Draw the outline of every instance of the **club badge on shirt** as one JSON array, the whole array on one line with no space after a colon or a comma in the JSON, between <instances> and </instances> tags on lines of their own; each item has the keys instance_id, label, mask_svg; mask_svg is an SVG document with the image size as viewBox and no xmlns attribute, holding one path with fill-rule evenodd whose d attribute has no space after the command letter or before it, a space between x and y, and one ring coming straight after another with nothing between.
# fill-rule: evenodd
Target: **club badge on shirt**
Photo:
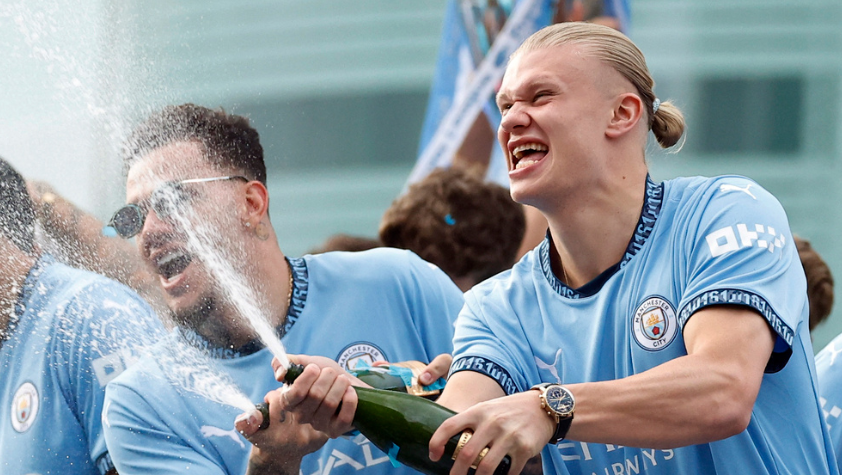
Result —
<instances>
[{"instance_id":1,"label":"club badge on shirt","mask_svg":"<svg viewBox=\"0 0 842 475\"><path fill-rule=\"evenodd\" d=\"M638 306L635 312L633 320L633 334L636 342L646 350L657 351L667 347L673 340L677 332L677 319L675 310L667 300L658 296L651 296Z\"/></svg>"},{"instance_id":2,"label":"club badge on shirt","mask_svg":"<svg viewBox=\"0 0 842 475\"><path fill-rule=\"evenodd\" d=\"M20 433L24 432L30 428L34 422L38 412L39 406L39 395L35 386L30 382L26 382L20 386L13 397L11 410L12 414L11 422L14 430Z\"/></svg>"},{"instance_id":3,"label":"club badge on shirt","mask_svg":"<svg viewBox=\"0 0 842 475\"><path fill-rule=\"evenodd\" d=\"M385 356L382 350L373 344L366 342L358 342L347 346L346 348L342 350L336 360L340 366L347 370L355 369L358 363L364 361L367 365L371 365L374 361L386 360Z\"/></svg>"}]
</instances>

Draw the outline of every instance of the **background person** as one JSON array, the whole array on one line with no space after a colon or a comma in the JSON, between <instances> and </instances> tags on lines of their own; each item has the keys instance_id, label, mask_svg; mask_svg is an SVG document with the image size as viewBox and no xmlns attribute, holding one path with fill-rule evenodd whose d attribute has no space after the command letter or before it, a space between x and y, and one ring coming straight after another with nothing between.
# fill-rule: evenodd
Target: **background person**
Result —
<instances>
[{"instance_id":1,"label":"background person","mask_svg":"<svg viewBox=\"0 0 842 475\"><path fill-rule=\"evenodd\" d=\"M834 280L828 265L808 240L795 236L794 240L805 275L807 282L807 290L809 305L809 329L811 332L831 315L834 299Z\"/></svg>"},{"instance_id":2,"label":"background person","mask_svg":"<svg viewBox=\"0 0 842 475\"><path fill-rule=\"evenodd\" d=\"M483 181L480 174L458 167L436 169L421 181L410 186L407 192L395 200L382 217L379 232L380 241L386 246L411 250L427 261L435 264L451 277L463 292L480 282L511 267L517 258L516 254L524 232L525 222L522 206L512 201L507 189L495 184Z\"/></svg>"},{"instance_id":3,"label":"background person","mask_svg":"<svg viewBox=\"0 0 842 475\"><path fill-rule=\"evenodd\" d=\"M103 437L101 419L105 385L137 358L138 347L154 342L162 332L161 323L142 299L123 285L92 273L67 267L41 251L34 241L35 212L23 179L6 161L0 159L0 253L3 257L0 267L0 336L0 408L0 471L4 474L44 473L79 474L98 474L115 473Z\"/></svg>"},{"instance_id":4,"label":"background person","mask_svg":"<svg viewBox=\"0 0 842 475\"><path fill-rule=\"evenodd\" d=\"M156 277L177 329L159 348L164 353L180 339L209 353L251 401L257 402L278 386L269 367L272 355L226 297L226 282L219 281L189 242L187 233L205 231L224 252L223 258L236 266L238 278L252 286L259 307L267 310L269 322L288 351L318 354L336 361L344 368L353 368L358 362L427 360L451 350L452 323L463 302L461 292L444 273L406 250L380 249L355 253L328 253L288 259L280 249L270 217L265 165L259 137L246 118L189 104L164 108L137 127L127 146L127 206L116 214L113 223L125 238L135 235L140 256ZM254 438L259 443L272 435L271 458L259 448L253 452L232 426L240 409L191 395L168 381L167 368L150 356L109 385L106 437L118 470L127 473L181 474L186 470L207 474L277 473L312 473L337 469L372 473L395 472L387 458L363 438L330 441L323 450L301 461L302 456L324 443L324 436L291 417L281 417L280 406L273 410L272 431ZM168 200L162 190L181 190Z\"/></svg>"}]
</instances>

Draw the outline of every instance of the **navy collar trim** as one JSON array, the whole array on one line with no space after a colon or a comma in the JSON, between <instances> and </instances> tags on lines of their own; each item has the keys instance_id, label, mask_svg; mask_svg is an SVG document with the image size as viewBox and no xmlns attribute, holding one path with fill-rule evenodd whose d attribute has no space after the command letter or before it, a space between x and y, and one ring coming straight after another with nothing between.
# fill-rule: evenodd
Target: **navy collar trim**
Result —
<instances>
[{"instance_id":1,"label":"navy collar trim","mask_svg":"<svg viewBox=\"0 0 842 475\"><path fill-rule=\"evenodd\" d=\"M300 317L304 309L308 293L308 285L309 277L306 263L303 258L286 258L292 271L293 287L291 303L283 323L276 328L276 333L279 338L283 338L292 328ZM188 328L181 328L182 335L188 343L205 351L213 358L227 359L246 356L257 352L265 347L258 337L237 348L218 346L213 345L193 330Z\"/></svg>"},{"instance_id":2,"label":"navy collar trim","mask_svg":"<svg viewBox=\"0 0 842 475\"><path fill-rule=\"evenodd\" d=\"M647 175L644 201L640 216L634 233L621 260L603 272L591 281L577 289L570 288L556 277L551 268L551 249L552 237L548 231L545 240L539 245L539 252L542 270L546 279L556 292L563 297L574 299L595 295L614 274L627 265L630 260L637 254L651 234L661 209L664 196L664 183L654 183L649 175Z\"/></svg>"}]
</instances>

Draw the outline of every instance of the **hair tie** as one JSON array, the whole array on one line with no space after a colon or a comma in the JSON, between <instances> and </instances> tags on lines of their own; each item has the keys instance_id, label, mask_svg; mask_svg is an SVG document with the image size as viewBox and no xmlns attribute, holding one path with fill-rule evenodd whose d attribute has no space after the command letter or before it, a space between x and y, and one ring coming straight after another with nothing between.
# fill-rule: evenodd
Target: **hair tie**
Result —
<instances>
[{"instance_id":1,"label":"hair tie","mask_svg":"<svg viewBox=\"0 0 842 475\"><path fill-rule=\"evenodd\" d=\"M444 218L445 223L450 226L452 226L456 224L456 220L449 214L447 214Z\"/></svg>"},{"instance_id":2,"label":"hair tie","mask_svg":"<svg viewBox=\"0 0 842 475\"><path fill-rule=\"evenodd\" d=\"M658 111L661 103L660 99L656 98L655 98L652 105L653 112L653 116Z\"/></svg>"}]
</instances>

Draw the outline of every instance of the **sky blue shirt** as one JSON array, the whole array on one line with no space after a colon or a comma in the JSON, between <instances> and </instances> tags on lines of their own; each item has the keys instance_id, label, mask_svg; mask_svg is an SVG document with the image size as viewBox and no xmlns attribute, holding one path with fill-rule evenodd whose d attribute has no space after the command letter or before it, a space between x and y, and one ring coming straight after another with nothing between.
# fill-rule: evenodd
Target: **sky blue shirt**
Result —
<instances>
[{"instance_id":1,"label":"sky blue shirt","mask_svg":"<svg viewBox=\"0 0 842 475\"><path fill-rule=\"evenodd\" d=\"M453 322L463 303L462 293L443 272L410 252L392 249L376 249L357 253L334 252L289 260L294 274L293 302L285 323L278 331L288 352L331 357L347 368L353 368L358 362L419 360L425 362L452 349ZM233 421L242 410L203 398L166 380L173 376L161 359L147 358L110 384L107 391L106 438L119 472L158 474L244 474L251 445L234 430ZM350 473L370 474L415 472L407 468L394 469L386 456L364 438L330 440L320 451L304 458L301 471L304 475ZM262 402L264 394L280 386L273 378L270 351L255 343L234 351L206 348L215 356L214 361L253 402ZM187 331L179 331L195 344L206 346L200 338Z\"/></svg>"},{"instance_id":2,"label":"sky blue shirt","mask_svg":"<svg viewBox=\"0 0 842 475\"><path fill-rule=\"evenodd\" d=\"M806 282L783 209L774 197L754 182L739 176L712 178L681 178L658 184L648 181L644 205L637 227L621 262L581 288L572 290L556 278L550 267L550 237L511 269L466 293L466 305L457 322L454 340L455 356L452 371L472 370L491 376L508 394L523 391L540 382L580 383L620 379L642 372L687 354L682 334L685 323L698 311L713 305L728 304L752 308L777 332L777 343L766 369L748 428L738 435L711 443L667 450L654 450L563 440L557 445L547 445L542 453L547 473L599 474L815 474L838 473L817 397L811 343L807 326ZM658 396L647 403L654 415L659 410Z\"/></svg>"},{"instance_id":3,"label":"sky blue shirt","mask_svg":"<svg viewBox=\"0 0 842 475\"><path fill-rule=\"evenodd\" d=\"M15 309L7 339L0 348L0 467L2 475L33 474L101 474L112 468L106 449L100 421L105 385L138 357L137 347L153 341L162 330L160 322L146 303L131 290L106 278L57 263L49 256L44 256L30 269Z\"/></svg>"}]
</instances>

